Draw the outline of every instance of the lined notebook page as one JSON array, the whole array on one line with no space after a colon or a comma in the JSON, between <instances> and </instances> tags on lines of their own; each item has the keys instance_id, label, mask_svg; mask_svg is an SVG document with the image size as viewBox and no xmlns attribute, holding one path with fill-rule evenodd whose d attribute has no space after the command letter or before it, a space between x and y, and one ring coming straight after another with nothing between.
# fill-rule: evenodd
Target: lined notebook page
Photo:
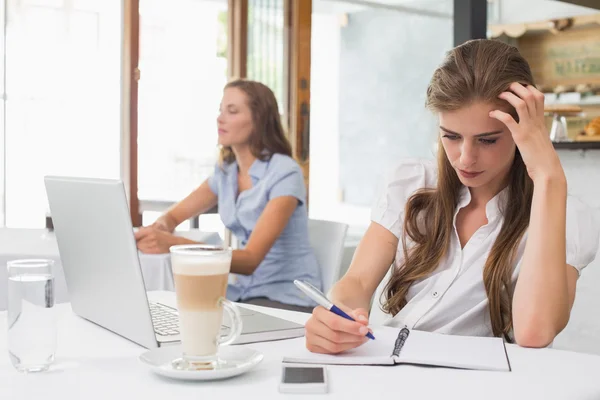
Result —
<instances>
[{"instance_id":1,"label":"lined notebook page","mask_svg":"<svg viewBox=\"0 0 600 400\"><path fill-rule=\"evenodd\" d=\"M399 363L409 363L471 369L505 371L510 370L502 338L484 337L470 337L440 334L411 330L407 340L398 358Z\"/></svg>"},{"instance_id":2,"label":"lined notebook page","mask_svg":"<svg viewBox=\"0 0 600 400\"><path fill-rule=\"evenodd\" d=\"M394 348L394 344L399 332L399 328L381 327L372 328L376 340L371 340L359 347L337 355L330 355L313 353L309 351L304 347L297 352L284 357L283 362L307 363L357 365L390 365L394 363L392 356Z\"/></svg>"}]
</instances>

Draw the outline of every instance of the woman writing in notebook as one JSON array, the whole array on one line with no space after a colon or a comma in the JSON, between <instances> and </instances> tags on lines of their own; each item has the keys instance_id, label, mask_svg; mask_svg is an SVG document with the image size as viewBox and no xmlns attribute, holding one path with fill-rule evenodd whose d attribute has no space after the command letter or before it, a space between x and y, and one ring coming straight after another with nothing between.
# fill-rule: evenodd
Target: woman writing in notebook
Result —
<instances>
[{"instance_id":1,"label":"woman writing in notebook","mask_svg":"<svg viewBox=\"0 0 600 400\"><path fill-rule=\"evenodd\" d=\"M544 120L544 96L535 88L529 65L515 48L497 41L475 39L453 49L434 73L428 88L426 105L439 116L439 149L436 163L408 160L397 167L372 212L372 222L357 249L349 270L328 295L332 301L352 314L356 322L346 320L320 307L316 308L306 326L306 347L313 352L338 353L358 346L367 341L368 308L378 286L383 289L373 299L373 310L380 309L386 314L385 325L440 333L473 336L495 336L529 347L546 347L566 325L574 300L577 280L582 269L594 259L598 244L598 230L591 220L591 211L568 195L564 171L547 133Z\"/></svg>"},{"instance_id":2,"label":"woman writing in notebook","mask_svg":"<svg viewBox=\"0 0 600 400\"><path fill-rule=\"evenodd\" d=\"M276 98L268 87L258 82L237 80L227 84L224 90L218 118L218 142L221 147L220 160L215 167L214 174L183 200L173 206L152 225L140 229L136 234L138 249L146 253L168 253L171 245L191 243L193 241L171 234L181 222L206 211L218 204L219 213L224 225L237 237L241 248L233 251L231 272L237 274L235 281L228 286L227 297L231 300L273 307L311 312L314 303L299 292L292 283L296 279L306 280L321 288L320 269L308 239L308 218L305 204L306 192L302 171L291 155L291 147L283 132Z\"/></svg>"}]
</instances>

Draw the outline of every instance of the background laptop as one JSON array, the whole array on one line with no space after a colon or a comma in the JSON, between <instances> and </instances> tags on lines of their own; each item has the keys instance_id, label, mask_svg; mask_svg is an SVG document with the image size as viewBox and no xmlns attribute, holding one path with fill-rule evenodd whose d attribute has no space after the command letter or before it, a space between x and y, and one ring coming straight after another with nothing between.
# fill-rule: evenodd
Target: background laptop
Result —
<instances>
[{"instance_id":1,"label":"background laptop","mask_svg":"<svg viewBox=\"0 0 600 400\"><path fill-rule=\"evenodd\" d=\"M149 302L145 288L123 183L118 180L47 176L44 181L72 309L78 315L147 348L151 348L179 341L177 310L163 303ZM240 307L243 324L243 332L235 343L246 343L304 336L304 326ZM228 329L226 321L222 331Z\"/></svg>"}]
</instances>

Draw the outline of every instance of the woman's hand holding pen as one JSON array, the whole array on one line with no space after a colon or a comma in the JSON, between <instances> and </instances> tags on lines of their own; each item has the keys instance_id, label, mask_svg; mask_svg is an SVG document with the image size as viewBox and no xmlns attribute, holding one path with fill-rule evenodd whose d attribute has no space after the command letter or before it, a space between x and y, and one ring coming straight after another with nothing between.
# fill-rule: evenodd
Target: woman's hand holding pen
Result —
<instances>
[{"instance_id":1,"label":"woman's hand holding pen","mask_svg":"<svg viewBox=\"0 0 600 400\"><path fill-rule=\"evenodd\" d=\"M364 309L360 308L353 310L344 309L344 311L355 319L355 322L341 317L321 306L319 306L314 309L311 317L307 322L305 326L306 332L306 346L309 351L317 353L332 354L336 354L359 346L371 340L364 336L371 330L368 327L368 312Z\"/></svg>"}]
</instances>

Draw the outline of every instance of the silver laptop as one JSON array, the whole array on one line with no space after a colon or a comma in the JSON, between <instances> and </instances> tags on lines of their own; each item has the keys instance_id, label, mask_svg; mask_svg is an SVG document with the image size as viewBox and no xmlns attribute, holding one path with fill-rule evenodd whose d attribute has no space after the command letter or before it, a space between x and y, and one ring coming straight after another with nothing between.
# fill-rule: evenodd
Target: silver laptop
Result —
<instances>
[{"instance_id":1,"label":"silver laptop","mask_svg":"<svg viewBox=\"0 0 600 400\"><path fill-rule=\"evenodd\" d=\"M179 341L177 309L166 303L148 301L123 183L118 180L47 176L44 181L72 309L78 315L96 324L147 348L152 348ZM236 343L245 343L292 338L304 335L304 326L240 307L243 325L243 331ZM226 321L222 328L224 334L228 329Z\"/></svg>"}]
</instances>

